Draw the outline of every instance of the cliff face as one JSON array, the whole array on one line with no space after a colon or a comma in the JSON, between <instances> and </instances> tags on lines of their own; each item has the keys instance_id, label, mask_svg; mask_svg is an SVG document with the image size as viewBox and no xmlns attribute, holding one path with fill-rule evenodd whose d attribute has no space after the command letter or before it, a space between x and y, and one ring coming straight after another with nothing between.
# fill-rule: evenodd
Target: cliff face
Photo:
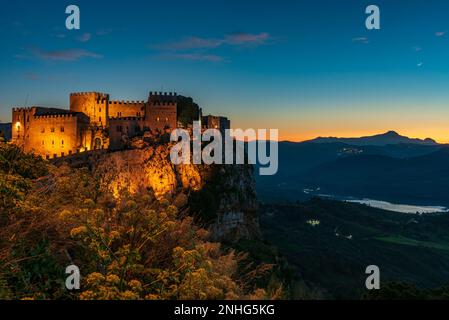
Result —
<instances>
[{"instance_id":1,"label":"cliff face","mask_svg":"<svg viewBox=\"0 0 449 320\"><path fill-rule=\"evenodd\" d=\"M101 187L113 192L114 196L118 197L124 190L131 193L136 193L143 190L152 190L158 200L166 198L180 208L189 208L189 212L197 218L199 222L208 226L213 240L222 240L235 241L242 238L257 238L260 234L257 213L257 202L253 167L249 165L184 165L174 166L170 160L170 144L155 146L146 146L140 149L126 150L103 154L93 160L91 164L93 173L100 178Z\"/></svg>"}]
</instances>

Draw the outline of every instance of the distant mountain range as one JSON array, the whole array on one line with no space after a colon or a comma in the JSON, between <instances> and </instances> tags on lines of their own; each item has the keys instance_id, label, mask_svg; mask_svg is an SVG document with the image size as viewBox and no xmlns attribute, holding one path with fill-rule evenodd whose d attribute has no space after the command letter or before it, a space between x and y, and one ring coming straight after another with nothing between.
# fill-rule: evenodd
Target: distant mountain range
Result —
<instances>
[{"instance_id":1,"label":"distant mountain range","mask_svg":"<svg viewBox=\"0 0 449 320\"><path fill-rule=\"evenodd\" d=\"M279 172L273 176L257 176L258 194L262 201L272 202L305 200L310 197L309 190L320 190L314 193L322 193L343 196L363 197L399 203L416 204L449 205L449 145L439 144L431 139L414 139L399 135L394 130L383 134L358 138L319 138L299 143L289 142L280 142L279 147Z\"/></svg>"},{"instance_id":2,"label":"distant mountain range","mask_svg":"<svg viewBox=\"0 0 449 320\"><path fill-rule=\"evenodd\" d=\"M358 138L348 138L326 137L319 137L315 139L307 141L305 142L322 143L332 143L339 142L348 144L352 145L363 146L383 146L391 144L410 144L433 145L439 144L434 140L430 138L422 139L411 138L401 135L394 131L388 131L388 132L381 134L371 136L367 136Z\"/></svg>"}]
</instances>

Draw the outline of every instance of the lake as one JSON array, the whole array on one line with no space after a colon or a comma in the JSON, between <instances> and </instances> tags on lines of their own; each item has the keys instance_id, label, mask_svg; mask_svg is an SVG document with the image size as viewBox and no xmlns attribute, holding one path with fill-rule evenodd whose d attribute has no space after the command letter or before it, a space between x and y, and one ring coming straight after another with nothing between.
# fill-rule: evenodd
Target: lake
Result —
<instances>
[{"instance_id":1,"label":"lake","mask_svg":"<svg viewBox=\"0 0 449 320\"><path fill-rule=\"evenodd\" d=\"M320 191L319 187L317 190L305 189L303 192L307 194L313 194L319 197L342 201L346 202L362 204L368 206L385 210L403 213L413 214L417 214L440 213L449 212L449 208L442 206L430 206L420 205L398 204L393 203L385 201L371 199L367 198L359 199L351 197L346 197L338 196L330 194L318 194L313 192Z\"/></svg>"},{"instance_id":2,"label":"lake","mask_svg":"<svg viewBox=\"0 0 449 320\"><path fill-rule=\"evenodd\" d=\"M396 204L384 201L369 199L363 199L359 200L356 199L346 200L343 201L362 204L372 207L379 208L385 210L399 212L403 213L418 214L416 213L422 214L442 212L448 212L449 210L448 208L441 206L424 206L401 204Z\"/></svg>"}]
</instances>

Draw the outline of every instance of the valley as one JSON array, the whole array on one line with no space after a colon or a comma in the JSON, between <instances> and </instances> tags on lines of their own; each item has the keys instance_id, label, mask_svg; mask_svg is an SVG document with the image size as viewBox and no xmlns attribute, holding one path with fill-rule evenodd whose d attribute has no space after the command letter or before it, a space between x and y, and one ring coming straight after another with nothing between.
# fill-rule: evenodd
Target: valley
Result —
<instances>
[{"instance_id":1,"label":"valley","mask_svg":"<svg viewBox=\"0 0 449 320\"><path fill-rule=\"evenodd\" d=\"M262 205L260 222L264 238L278 248L280 254L285 255L294 272L293 298L304 298L304 287L319 292L318 298L345 299L358 299L366 293L365 284L365 267L373 264L379 266L383 285L393 282L412 284L422 288L435 288L449 284L449 237L447 233L449 226L449 215L443 214L412 215L387 211L353 203L320 199L315 199L298 204L270 205ZM317 222L313 224L307 222L312 220Z\"/></svg>"}]
</instances>

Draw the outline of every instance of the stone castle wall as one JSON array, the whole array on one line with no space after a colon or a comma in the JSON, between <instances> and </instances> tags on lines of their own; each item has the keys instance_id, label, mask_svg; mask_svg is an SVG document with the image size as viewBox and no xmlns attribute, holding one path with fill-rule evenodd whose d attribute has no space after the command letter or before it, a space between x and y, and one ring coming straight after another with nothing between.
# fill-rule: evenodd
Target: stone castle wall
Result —
<instances>
[{"instance_id":1,"label":"stone castle wall","mask_svg":"<svg viewBox=\"0 0 449 320\"><path fill-rule=\"evenodd\" d=\"M145 113L145 109L146 103L143 101L109 101L109 118L134 117L143 117Z\"/></svg>"},{"instance_id":2,"label":"stone castle wall","mask_svg":"<svg viewBox=\"0 0 449 320\"><path fill-rule=\"evenodd\" d=\"M88 116L92 125L97 126L107 127L108 123L107 124L108 119L109 95L107 94L95 92L87 92L83 93L72 93L70 96L70 111L77 112L81 112Z\"/></svg>"},{"instance_id":3,"label":"stone castle wall","mask_svg":"<svg viewBox=\"0 0 449 320\"><path fill-rule=\"evenodd\" d=\"M176 93L174 93L150 92L149 100L147 105L145 117L146 124L148 125L151 130L157 130L162 131L167 128L173 129L177 128L177 97Z\"/></svg>"},{"instance_id":4,"label":"stone castle wall","mask_svg":"<svg viewBox=\"0 0 449 320\"><path fill-rule=\"evenodd\" d=\"M13 119L12 142L23 148L25 152L33 152L42 155L43 157L50 158L58 157L75 153L90 149L90 141L86 135L88 133L86 129L89 125L89 119L84 114L67 112L63 113L39 113L39 107L13 109Z\"/></svg>"},{"instance_id":5,"label":"stone castle wall","mask_svg":"<svg viewBox=\"0 0 449 320\"><path fill-rule=\"evenodd\" d=\"M108 94L95 92L70 93L70 110L35 107L13 109L12 122L12 142L21 147L26 151L32 151L48 158L60 157L79 152L102 149L118 149L122 147L127 139L135 136L143 130L149 130L163 132L167 129L174 129L178 127L178 97L176 93L158 92L150 92L148 102L140 101L111 101ZM207 121L207 126L222 129L230 127L228 118L209 116L202 118Z\"/></svg>"}]
</instances>

